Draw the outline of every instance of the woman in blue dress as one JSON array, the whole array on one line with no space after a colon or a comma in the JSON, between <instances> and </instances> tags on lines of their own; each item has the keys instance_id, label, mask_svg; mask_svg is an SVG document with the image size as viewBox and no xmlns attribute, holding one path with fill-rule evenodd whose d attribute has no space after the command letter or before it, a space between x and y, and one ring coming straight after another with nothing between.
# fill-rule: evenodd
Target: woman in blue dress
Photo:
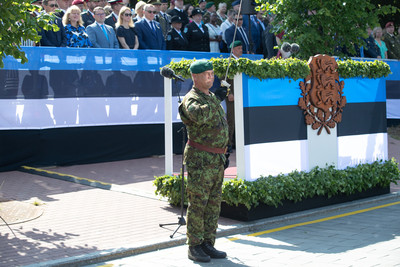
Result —
<instances>
[{"instance_id":1,"label":"woman in blue dress","mask_svg":"<svg viewBox=\"0 0 400 267\"><path fill-rule=\"evenodd\" d=\"M83 25L83 22L81 16L81 12L78 6L70 6L67 10L63 17L63 23L65 28L67 39L67 47L81 47L79 48L88 47L93 47L92 43L91 43Z\"/></svg>"}]
</instances>

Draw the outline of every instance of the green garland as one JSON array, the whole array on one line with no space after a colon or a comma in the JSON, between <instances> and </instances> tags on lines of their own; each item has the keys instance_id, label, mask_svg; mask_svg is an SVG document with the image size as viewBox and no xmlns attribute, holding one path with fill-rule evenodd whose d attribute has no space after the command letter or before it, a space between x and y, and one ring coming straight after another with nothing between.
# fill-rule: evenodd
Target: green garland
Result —
<instances>
[{"instance_id":1,"label":"green garland","mask_svg":"<svg viewBox=\"0 0 400 267\"><path fill-rule=\"evenodd\" d=\"M223 183L222 192L222 199L228 204L234 206L241 204L245 205L249 209L263 203L267 205L277 207L284 200L288 200L296 202L316 196L325 196L329 198L339 194L345 194L349 195L375 187L388 187L392 183L397 183L400 177L400 172L398 168L398 163L394 159L385 161L378 161L368 164L361 164L355 167L349 167L343 170L338 170L331 166L324 168L315 167L310 172L300 171L294 171L288 174L282 174L275 176L262 177L254 181L245 181L241 179L233 179ZM182 179L178 176L167 176L156 177L154 184L156 188L155 194L167 198L170 203L177 206L180 204L181 194L181 183ZM187 198L185 194L185 203L187 203Z\"/></svg>"},{"instance_id":2,"label":"green garland","mask_svg":"<svg viewBox=\"0 0 400 267\"><path fill-rule=\"evenodd\" d=\"M307 61L294 58L284 59L271 59L267 60L263 59L254 61L246 58L241 58L237 59L231 59L230 66L228 74L228 78L232 79L236 74L243 73L251 77L262 79L272 79L287 78L295 80L304 79L309 75L310 71ZM371 78L375 79L388 76L391 72L388 64L380 60L370 61L356 61L349 59L351 60L338 61L338 70L340 78L354 78L358 77L365 78ZM191 63L197 59L189 60L182 59L181 61L177 62L172 61L167 66L174 70L176 74L180 75L186 79L190 79L191 77L189 69ZM213 64L215 74L221 79L225 78L226 71L229 60L226 58L211 58L210 60Z\"/></svg>"}]
</instances>

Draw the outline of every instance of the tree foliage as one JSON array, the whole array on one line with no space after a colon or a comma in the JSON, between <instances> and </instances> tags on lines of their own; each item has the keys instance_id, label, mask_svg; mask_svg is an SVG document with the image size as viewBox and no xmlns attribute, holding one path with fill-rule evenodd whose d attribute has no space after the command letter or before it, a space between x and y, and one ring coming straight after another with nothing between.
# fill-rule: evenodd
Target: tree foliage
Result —
<instances>
[{"instance_id":1,"label":"tree foliage","mask_svg":"<svg viewBox=\"0 0 400 267\"><path fill-rule=\"evenodd\" d=\"M373 26L378 25L378 18L383 14L392 14L399 11L397 8L390 5L382 5L376 6L369 0L332 0L328 1L316 0L278 0L274 1L262 0L256 0L261 4L261 8L276 15L275 19L273 22L275 32L286 31L283 40L291 43L296 42L302 47L298 56L302 58L307 58L313 55L320 54L335 55L343 57L349 54L356 55L355 44L359 47L365 44L362 38L367 37L366 29L367 25Z\"/></svg>"},{"instance_id":2,"label":"tree foliage","mask_svg":"<svg viewBox=\"0 0 400 267\"><path fill-rule=\"evenodd\" d=\"M38 17L33 17L32 12L39 9L23 0L1 0L0 5L0 68L4 67L3 59L8 55L21 60L22 63L28 62L25 54L21 49L21 41L31 40L37 42L40 40L39 31L43 28L48 29L53 28L57 30L57 26L49 25L48 22L52 17L50 15L44 14Z\"/></svg>"}]
</instances>

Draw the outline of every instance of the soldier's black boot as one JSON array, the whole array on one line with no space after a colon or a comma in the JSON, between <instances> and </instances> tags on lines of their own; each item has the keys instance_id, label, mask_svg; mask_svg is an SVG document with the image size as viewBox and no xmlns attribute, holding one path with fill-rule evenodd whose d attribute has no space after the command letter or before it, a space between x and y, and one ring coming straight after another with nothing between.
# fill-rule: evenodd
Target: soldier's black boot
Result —
<instances>
[{"instance_id":1,"label":"soldier's black boot","mask_svg":"<svg viewBox=\"0 0 400 267\"><path fill-rule=\"evenodd\" d=\"M201 246L204 252L212 258L226 258L227 256L226 252L220 251L214 248L214 246L209 242L203 242Z\"/></svg>"},{"instance_id":2,"label":"soldier's black boot","mask_svg":"<svg viewBox=\"0 0 400 267\"><path fill-rule=\"evenodd\" d=\"M211 260L209 255L206 254L203 250L201 245L196 245L198 246L189 246L188 254L188 258L194 261L203 262L208 262Z\"/></svg>"}]
</instances>

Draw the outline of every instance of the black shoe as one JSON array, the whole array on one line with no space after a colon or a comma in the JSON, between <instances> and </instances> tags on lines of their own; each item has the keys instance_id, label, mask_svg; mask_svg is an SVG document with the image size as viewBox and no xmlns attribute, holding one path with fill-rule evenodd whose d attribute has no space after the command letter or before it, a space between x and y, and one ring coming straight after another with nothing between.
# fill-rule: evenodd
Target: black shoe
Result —
<instances>
[{"instance_id":1,"label":"black shoe","mask_svg":"<svg viewBox=\"0 0 400 267\"><path fill-rule=\"evenodd\" d=\"M215 249L213 245L211 243L207 242L203 242L201 246L203 251L212 258L226 258L227 256L226 252L220 251Z\"/></svg>"},{"instance_id":2,"label":"black shoe","mask_svg":"<svg viewBox=\"0 0 400 267\"><path fill-rule=\"evenodd\" d=\"M209 255L208 255L203 251L202 246L203 245L198 245L196 246L189 246L188 254L188 258L194 261L203 262L208 262L211 260Z\"/></svg>"}]
</instances>

